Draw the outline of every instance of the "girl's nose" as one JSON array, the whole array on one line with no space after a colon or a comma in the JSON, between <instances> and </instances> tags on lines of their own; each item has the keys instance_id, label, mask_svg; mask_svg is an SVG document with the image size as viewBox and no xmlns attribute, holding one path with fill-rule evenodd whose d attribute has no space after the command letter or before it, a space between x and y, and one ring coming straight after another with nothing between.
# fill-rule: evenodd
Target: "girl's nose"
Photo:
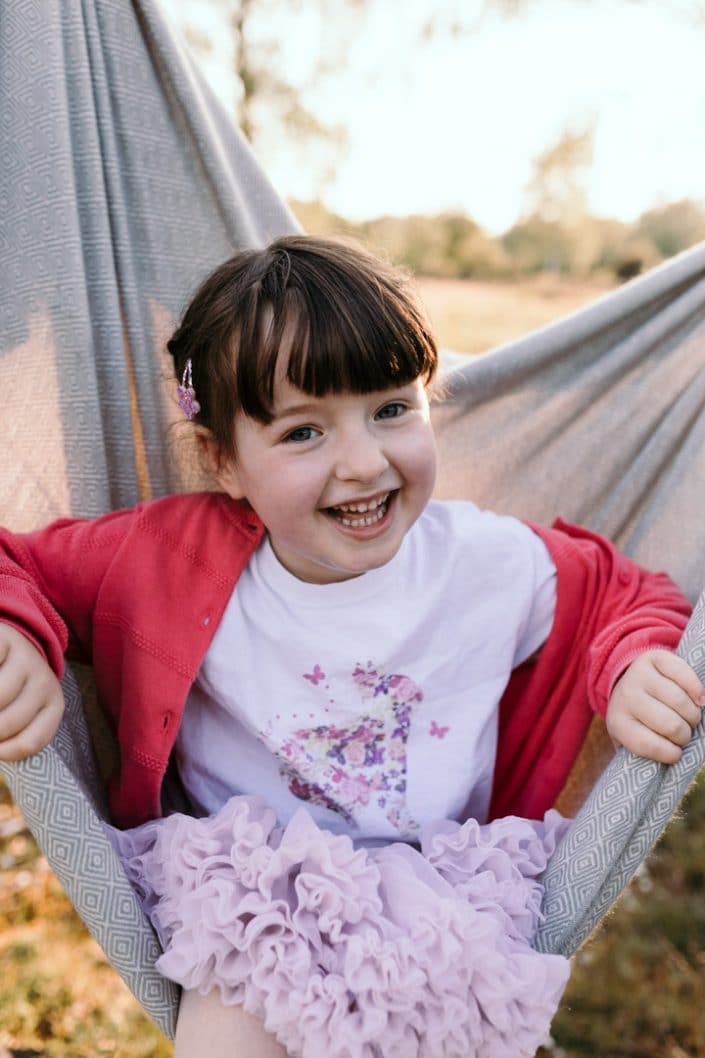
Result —
<instances>
[{"instance_id":1,"label":"girl's nose","mask_svg":"<svg viewBox=\"0 0 705 1058\"><path fill-rule=\"evenodd\" d=\"M368 483L375 483L390 464L378 439L367 430L357 432L342 440L336 463L336 476L341 480Z\"/></svg>"}]
</instances>

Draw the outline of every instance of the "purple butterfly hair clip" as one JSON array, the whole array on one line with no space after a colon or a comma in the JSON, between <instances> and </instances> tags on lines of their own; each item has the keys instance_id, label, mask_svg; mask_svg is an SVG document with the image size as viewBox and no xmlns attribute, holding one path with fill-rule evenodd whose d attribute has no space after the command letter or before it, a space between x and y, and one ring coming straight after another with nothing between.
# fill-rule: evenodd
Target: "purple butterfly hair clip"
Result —
<instances>
[{"instance_id":1,"label":"purple butterfly hair clip","mask_svg":"<svg viewBox=\"0 0 705 1058\"><path fill-rule=\"evenodd\" d=\"M192 362L190 357L186 362L180 385L177 386L177 398L179 407L184 413L187 419L191 420L197 415L200 410L200 405L196 398L195 390L193 386L192 375Z\"/></svg>"}]
</instances>

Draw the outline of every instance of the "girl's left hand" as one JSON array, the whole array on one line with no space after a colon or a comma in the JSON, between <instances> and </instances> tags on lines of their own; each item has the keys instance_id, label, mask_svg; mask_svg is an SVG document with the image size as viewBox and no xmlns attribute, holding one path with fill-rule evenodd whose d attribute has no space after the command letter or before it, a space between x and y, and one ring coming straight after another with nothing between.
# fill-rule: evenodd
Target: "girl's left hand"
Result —
<instances>
[{"instance_id":1,"label":"girl's left hand","mask_svg":"<svg viewBox=\"0 0 705 1058\"><path fill-rule=\"evenodd\" d=\"M700 719L705 702L705 689L697 675L687 663L677 655L665 649L653 649L641 654L623 674L615 685L609 700L606 717L607 730L616 746L623 746L637 755L667 764L678 762Z\"/></svg>"}]
</instances>

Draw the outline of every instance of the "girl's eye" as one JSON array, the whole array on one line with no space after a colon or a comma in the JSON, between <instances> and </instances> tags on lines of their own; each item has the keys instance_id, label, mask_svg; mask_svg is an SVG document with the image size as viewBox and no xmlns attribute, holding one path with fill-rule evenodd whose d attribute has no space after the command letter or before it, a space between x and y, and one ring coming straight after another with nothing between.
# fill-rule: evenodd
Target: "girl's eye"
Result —
<instances>
[{"instance_id":1,"label":"girl's eye","mask_svg":"<svg viewBox=\"0 0 705 1058\"><path fill-rule=\"evenodd\" d=\"M381 419L390 419L398 417L406 410L406 405L400 401L394 401L386 404L376 413L376 418Z\"/></svg>"},{"instance_id":2,"label":"girl's eye","mask_svg":"<svg viewBox=\"0 0 705 1058\"><path fill-rule=\"evenodd\" d=\"M286 442L301 443L308 441L319 435L320 432L314 428L309 426L302 426L297 428L296 428L286 435L283 440Z\"/></svg>"}]
</instances>

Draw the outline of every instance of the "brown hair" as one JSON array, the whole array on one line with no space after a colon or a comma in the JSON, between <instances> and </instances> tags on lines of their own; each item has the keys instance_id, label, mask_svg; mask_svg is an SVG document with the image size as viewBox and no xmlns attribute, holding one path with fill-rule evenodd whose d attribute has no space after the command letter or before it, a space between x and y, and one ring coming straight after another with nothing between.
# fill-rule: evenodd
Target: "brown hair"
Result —
<instances>
[{"instance_id":1,"label":"brown hair","mask_svg":"<svg viewBox=\"0 0 705 1058\"><path fill-rule=\"evenodd\" d=\"M238 410L263 423L271 422L276 367L284 339L289 353L286 374L290 383L311 396L348 392L361 394L406 384L420 377L428 385L437 368L437 348L428 323L403 273L352 244L296 234L279 239L263 249L239 252L214 271L198 289L167 347L173 358L177 379L181 380L188 358L192 361L193 385L201 408L194 420L210 430L223 457L233 457L233 421Z\"/></svg>"}]
</instances>

